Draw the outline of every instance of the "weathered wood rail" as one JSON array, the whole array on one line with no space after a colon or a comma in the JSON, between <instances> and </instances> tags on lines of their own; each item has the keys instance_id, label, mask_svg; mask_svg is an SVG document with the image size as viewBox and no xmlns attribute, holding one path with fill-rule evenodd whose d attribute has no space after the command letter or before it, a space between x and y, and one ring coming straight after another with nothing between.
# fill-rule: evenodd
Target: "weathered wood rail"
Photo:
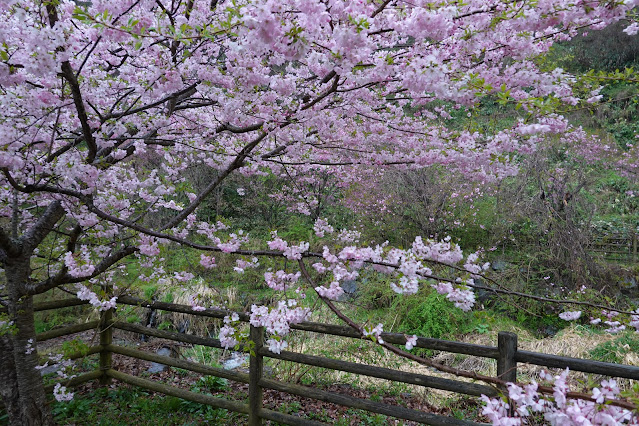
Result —
<instances>
[{"instance_id":1,"label":"weathered wood rail","mask_svg":"<svg viewBox=\"0 0 639 426\"><path fill-rule=\"evenodd\" d=\"M607 260L631 262L636 262L639 258L639 247L637 234L633 233L613 233L596 236L593 240L589 248L591 252L597 253Z\"/></svg>"},{"instance_id":2,"label":"weathered wood rail","mask_svg":"<svg viewBox=\"0 0 639 426\"><path fill-rule=\"evenodd\" d=\"M478 423L433 414L299 385L279 381L264 377L263 360L270 358L393 381L443 390L473 396L498 394L498 390L490 386L395 370L387 368L288 351L273 353L263 346L264 329L250 326L251 348L239 348L250 353L249 373L230 371L180 359L164 356L114 344L112 340L113 328L189 344L222 348L219 339L150 328L113 319L113 312L106 311L99 320L58 328L37 335L37 342L92 329L100 334L99 344L70 357L77 358L99 353L99 369L79 376L64 384L71 387L94 379L105 385L112 379L160 393L248 415L249 425L261 425L264 419L291 425L318 425L322 423L270 410L262 406L262 389L270 389L407 420L434 425L477 425ZM501 332L496 347L418 337L416 347L493 359L497 361L497 376L506 381L517 381L517 364L524 363L556 368L569 368L575 371L639 380L639 367L580 359L518 350L516 334ZM200 394L117 371L112 368L112 353L154 362L195 372L199 374L215 376L250 385L248 403ZM120 296L118 303L197 316L221 319L229 313L222 310L210 309L194 312L190 306L159 302L150 302L127 296ZM345 326L308 322L290 326L297 330L357 339L362 337L354 330ZM55 309L85 304L75 298L35 304L35 311ZM406 341L403 334L383 333L382 337L386 342L403 345ZM248 322L248 315L240 314L240 321Z\"/></svg>"}]
</instances>

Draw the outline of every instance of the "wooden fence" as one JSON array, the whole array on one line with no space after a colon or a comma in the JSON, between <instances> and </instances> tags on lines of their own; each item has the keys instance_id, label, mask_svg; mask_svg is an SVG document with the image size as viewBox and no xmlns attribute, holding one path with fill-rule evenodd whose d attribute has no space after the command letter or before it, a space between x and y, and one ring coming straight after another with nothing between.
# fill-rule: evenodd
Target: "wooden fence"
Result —
<instances>
[{"instance_id":1,"label":"wooden fence","mask_svg":"<svg viewBox=\"0 0 639 426\"><path fill-rule=\"evenodd\" d=\"M590 251L599 254L604 258L611 261L634 262L639 261L638 242L638 236L634 233L612 233L594 237L590 247Z\"/></svg>"},{"instance_id":2,"label":"wooden fence","mask_svg":"<svg viewBox=\"0 0 639 426\"><path fill-rule=\"evenodd\" d=\"M498 393L494 387L334 359L287 351L273 353L263 346L264 329L256 327L250 327L250 338L254 344L250 351L249 374L209 366L182 359L164 356L114 344L112 338L113 328L189 344L221 348L220 340L212 338L156 329L114 320L112 311L101 314L100 320L54 329L37 335L37 342L96 328L100 334L100 343L70 357L77 358L91 354L99 354L99 369L79 376L63 384L72 386L98 379L104 385L113 379L156 392L248 415L249 426L261 425L263 418L289 425L321 425L322 423L278 412L264 408L262 402L262 389L269 389L425 424L438 425L477 425L478 423L414 410L402 407L270 379L264 376L263 361L265 357L398 382L438 389L474 396L484 394L492 396ZM565 357L519 350L515 333L500 332L497 346L487 346L419 337L415 347L493 359L497 360L497 374L503 380L516 382L518 362L556 368L568 368L575 371L639 380L639 367ZM248 403L229 400L193 392L113 370L111 357L113 353L192 371L204 375L210 375L249 384ZM195 312L190 306L158 302L147 302L133 297L123 296L118 299L118 303L209 318L223 318L228 312L212 309ZM356 339L362 338L354 329L345 326L308 322L291 325L291 329ZM41 311L84 304L76 298L56 301L36 304L35 311ZM390 343L402 345L406 342L403 334L383 333L381 338ZM240 320L246 322L250 318L245 314L240 314Z\"/></svg>"}]
</instances>

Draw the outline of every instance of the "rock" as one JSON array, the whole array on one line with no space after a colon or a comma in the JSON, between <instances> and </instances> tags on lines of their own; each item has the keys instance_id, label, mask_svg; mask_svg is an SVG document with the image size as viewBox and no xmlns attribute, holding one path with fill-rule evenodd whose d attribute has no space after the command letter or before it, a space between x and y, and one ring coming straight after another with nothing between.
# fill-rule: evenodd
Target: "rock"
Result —
<instances>
[{"instance_id":1,"label":"rock","mask_svg":"<svg viewBox=\"0 0 639 426\"><path fill-rule=\"evenodd\" d=\"M229 370L233 370L238 368L248 363L249 355L237 352L231 352L230 358L222 362L222 368Z\"/></svg>"},{"instance_id":2,"label":"rock","mask_svg":"<svg viewBox=\"0 0 639 426\"><path fill-rule=\"evenodd\" d=\"M486 304L494 300L498 295L498 294L494 292L489 290L479 289L475 289L474 291L477 302L481 304ZM493 288L490 284L485 283L481 278L476 278L474 281L476 285L484 287Z\"/></svg>"},{"instance_id":3,"label":"rock","mask_svg":"<svg viewBox=\"0 0 639 426\"><path fill-rule=\"evenodd\" d=\"M353 280L346 280L341 283L341 286L345 293L352 296L356 293L358 289L358 285L357 281Z\"/></svg>"},{"instance_id":4,"label":"rock","mask_svg":"<svg viewBox=\"0 0 639 426\"><path fill-rule=\"evenodd\" d=\"M358 282L354 280L346 280L339 284L344 291L344 292L338 299L338 301L346 301L354 299L358 290Z\"/></svg>"},{"instance_id":5,"label":"rock","mask_svg":"<svg viewBox=\"0 0 639 426\"><path fill-rule=\"evenodd\" d=\"M275 372L273 368L270 366L266 365L264 366L263 367L263 377L270 378L270 377L274 377Z\"/></svg>"},{"instance_id":6,"label":"rock","mask_svg":"<svg viewBox=\"0 0 639 426\"><path fill-rule=\"evenodd\" d=\"M190 320L187 319L187 320L181 322L178 326L178 333L186 333L190 325Z\"/></svg>"},{"instance_id":7,"label":"rock","mask_svg":"<svg viewBox=\"0 0 639 426\"><path fill-rule=\"evenodd\" d=\"M40 369L40 375L43 376L55 373L61 369L61 365L59 364L53 364Z\"/></svg>"},{"instance_id":8,"label":"rock","mask_svg":"<svg viewBox=\"0 0 639 426\"><path fill-rule=\"evenodd\" d=\"M151 365L147 371L147 372L152 374L157 373L164 372L167 367L166 365L154 362L152 362ZM171 356L171 352L170 348L164 347L162 347L156 351L156 354L163 356Z\"/></svg>"},{"instance_id":9,"label":"rock","mask_svg":"<svg viewBox=\"0 0 639 426\"><path fill-rule=\"evenodd\" d=\"M634 277L626 277L621 280L619 284L621 293L627 296L630 295L637 295L639 292L637 281Z\"/></svg>"},{"instance_id":10,"label":"rock","mask_svg":"<svg viewBox=\"0 0 639 426\"><path fill-rule=\"evenodd\" d=\"M541 331L544 336L549 337L555 336L558 332L559 330L556 326L552 325L549 325L544 328Z\"/></svg>"},{"instance_id":11,"label":"rock","mask_svg":"<svg viewBox=\"0 0 639 426\"><path fill-rule=\"evenodd\" d=\"M491 263L491 267L493 271L503 271L507 269L512 265L504 260L498 259Z\"/></svg>"}]
</instances>

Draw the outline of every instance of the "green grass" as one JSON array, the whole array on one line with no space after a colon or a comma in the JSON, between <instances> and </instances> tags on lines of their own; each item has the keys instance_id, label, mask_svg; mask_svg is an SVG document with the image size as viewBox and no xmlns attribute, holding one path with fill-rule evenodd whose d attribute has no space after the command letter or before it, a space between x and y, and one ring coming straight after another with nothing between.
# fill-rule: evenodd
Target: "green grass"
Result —
<instances>
[{"instance_id":1,"label":"green grass","mask_svg":"<svg viewBox=\"0 0 639 426\"><path fill-rule=\"evenodd\" d=\"M138 425L177 425L222 424L233 424L234 414L223 410L173 397L152 395L143 390L123 387L115 390L100 388L87 395L78 395L70 402L53 402L52 407L55 420L58 424L126 426L133 424Z\"/></svg>"},{"instance_id":2,"label":"green grass","mask_svg":"<svg viewBox=\"0 0 639 426\"><path fill-rule=\"evenodd\" d=\"M639 338L633 333L628 333L618 337L613 340L602 343L589 351L589 356L594 360L615 363L622 363L625 355L630 352L639 353Z\"/></svg>"}]
</instances>

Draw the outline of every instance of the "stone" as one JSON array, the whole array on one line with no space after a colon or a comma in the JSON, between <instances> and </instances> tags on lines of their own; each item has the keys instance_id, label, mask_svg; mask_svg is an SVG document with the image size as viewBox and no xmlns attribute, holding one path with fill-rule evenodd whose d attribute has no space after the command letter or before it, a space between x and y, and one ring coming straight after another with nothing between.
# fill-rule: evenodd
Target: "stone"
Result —
<instances>
[{"instance_id":1,"label":"stone","mask_svg":"<svg viewBox=\"0 0 639 426\"><path fill-rule=\"evenodd\" d=\"M229 370L233 370L243 366L244 365L248 364L249 358L247 354L236 352L231 352L230 357L226 360L222 362L222 368Z\"/></svg>"},{"instance_id":2,"label":"stone","mask_svg":"<svg viewBox=\"0 0 639 426\"><path fill-rule=\"evenodd\" d=\"M166 370L167 366L163 364L152 362L151 365L147 371L149 373L153 374L162 372ZM160 347L156 352L156 354L163 356L171 356L171 352L170 348L164 347Z\"/></svg>"},{"instance_id":3,"label":"stone","mask_svg":"<svg viewBox=\"0 0 639 426\"><path fill-rule=\"evenodd\" d=\"M353 295L357 292L358 288L358 284L357 281L353 280L346 280L341 283L342 290L343 289L346 294Z\"/></svg>"},{"instance_id":4,"label":"stone","mask_svg":"<svg viewBox=\"0 0 639 426\"><path fill-rule=\"evenodd\" d=\"M542 334L547 337L551 337L556 335L557 334L559 330L556 326L552 325L547 325L549 326L544 327L542 331Z\"/></svg>"},{"instance_id":5,"label":"stone","mask_svg":"<svg viewBox=\"0 0 639 426\"><path fill-rule=\"evenodd\" d=\"M626 277L621 280L619 284L621 293L627 296L630 295L638 295L639 291L638 285L636 279L633 277Z\"/></svg>"},{"instance_id":6,"label":"stone","mask_svg":"<svg viewBox=\"0 0 639 426\"><path fill-rule=\"evenodd\" d=\"M477 302L481 304L486 304L494 300L498 295L498 294L492 291L483 289L475 289L474 291ZM485 283L481 278L474 279L474 283L479 286L493 288L490 284Z\"/></svg>"},{"instance_id":7,"label":"stone","mask_svg":"<svg viewBox=\"0 0 639 426\"><path fill-rule=\"evenodd\" d=\"M504 260L498 259L491 263L491 267L493 271L497 271L497 272L506 270L507 269L512 265Z\"/></svg>"},{"instance_id":8,"label":"stone","mask_svg":"<svg viewBox=\"0 0 639 426\"><path fill-rule=\"evenodd\" d=\"M61 365L59 364L53 364L40 369L40 375L43 376L55 373L61 369Z\"/></svg>"}]
</instances>

